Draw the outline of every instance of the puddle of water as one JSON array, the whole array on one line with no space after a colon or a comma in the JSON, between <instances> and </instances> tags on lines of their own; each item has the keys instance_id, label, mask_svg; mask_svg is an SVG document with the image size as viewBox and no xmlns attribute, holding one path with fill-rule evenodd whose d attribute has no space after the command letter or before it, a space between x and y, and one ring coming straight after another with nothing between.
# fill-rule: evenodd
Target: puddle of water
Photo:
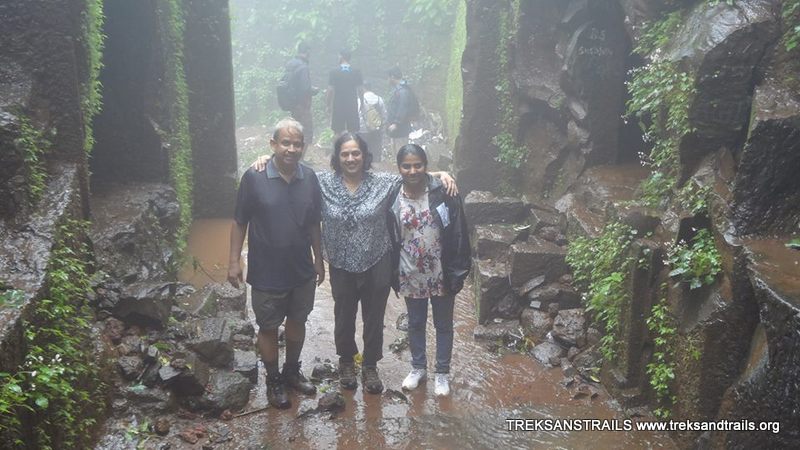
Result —
<instances>
[{"instance_id":1,"label":"puddle of water","mask_svg":"<svg viewBox=\"0 0 800 450\"><path fill-rule=\"evenodd\" d=\"M187 253L188 257L178 276L180 281L191 284L198 289L207 284L225 282L227 275L229 244L229 236L232 219L217 219L198 219L193 222L187 242Z\"/></svg>"},{"instance_id":2,"label":"puddle of water","mask_svg":"<svg viewBox=\"0 0 800 450\"><path fill-rule=\"evenodd\" d=\"M621 417L604 391L594 400L572 400L572 393L559 383L563 378L561 370L544 367L528 356L515 354L502 356L490 353L471 337L476 323L471 289L467 287L457 296L455 316L455 342L451 367L451 397L441 399L434 397L432 376L415 391L407 393L408 403L385 395L379 396L362 393L360 379L357 391L341 391L346 400L346 409L334 419L321 415L298 418L298 412L314 406L321 393L312 398L291 394L292 407L287 410L270 409L237 418L228 423L235 439L214 448L231 449L266 446L270 448L337 448L341 449L390 448L674 448L672 441L664 435L636 432L509 432L504 419L517 418L533 419L550 418L612 419ZM302 355L305 372L309 376L316 361L337 361L333 340L333 300L327 279L317 290L315 306L307 324L306 342ZM192 228L188 250L215 280L224 280L227 266L229 220L197 220ZM388 345L404 334L395 327L397 317L405 310L405 302L391 294L385 318L384 359L378 364L385 387L399 391L403 379L410 369L410 355L408 349L397 355L388 350ZM246 410L253 411L267 406L263 367ZM185 269L180 276L183 281L202 285L207 274ZM430 362L435 355L435 331L429 318L427 339ZM360 317L357 326L357 342L361 343Z\"/></svg>"}]
</instances>

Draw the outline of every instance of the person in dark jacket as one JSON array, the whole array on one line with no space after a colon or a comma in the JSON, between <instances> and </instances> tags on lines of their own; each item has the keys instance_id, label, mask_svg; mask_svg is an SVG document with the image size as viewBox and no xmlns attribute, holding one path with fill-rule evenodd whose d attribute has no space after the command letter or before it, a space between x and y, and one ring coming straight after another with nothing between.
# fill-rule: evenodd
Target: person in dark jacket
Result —
<instances>
[{"instance_id":1,"label":"person in dark jacket","mask_svg":"<svg viewBox=\"0 0 800 450\"><path fill-rule=\"evenodd\" d=\"M305 142L310 145L314 144L312 105L312 98L319 90L312 86L309 67L310 46L302 42L298 44L296 56L287 63L285 69L286 73L289 74L292 86L296 96L296 102L289 112L292 118L293 118L302 124Z\"/></svg>"},{"instance_id":2,"label":"person in dark jacket","mask_svg":"<svg viewBox=\"0 0 800 450\"><path fill-rule=\"evenodd\" d=\"M413 117L417 112L418 103L413 91L404 78L401 69L396 67L388 71L389 85L393 88L389 102L387 114L386 127L387 136L391 138L392 146L392 151L399 149L399 147L408 143L408 136L411 131L411 122Z\"/></svg>"},{"instance_id":3,"label":"person in dark jacket","mask_svg":"<svg viewBox=\"0 0 800 450\"><path fill-rule=\"evenodd\" d=\"M436 331L436 371L434 392L438 396L449 396L449 373L453 342L453 316L455 296L462 288L471 266L469 235L460 196L448 196L441 182L427 173L428 160L424 149L414 144L406 144L397 153L398 168L402 178L402 185L393 191L391 213L387 218L393 243L393 289L405 298L408 313L410 350L412 355L412 369L401 385L406 390L414 389L427 378L426 337L427 307L429 300L433 311L433 320Z\"/></svg>"}]
</instances>

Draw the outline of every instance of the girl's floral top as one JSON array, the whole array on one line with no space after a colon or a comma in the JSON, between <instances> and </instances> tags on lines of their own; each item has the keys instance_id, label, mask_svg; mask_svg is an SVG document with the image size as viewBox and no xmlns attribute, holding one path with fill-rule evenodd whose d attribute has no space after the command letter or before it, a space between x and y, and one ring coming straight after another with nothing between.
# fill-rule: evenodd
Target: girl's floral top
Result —
<instances>
[{"instance_id":1,"label":"girl's floral top","mask_svg":"<svg viewBox=\"0 0 800 450\"><path fill-rule=\"evenodd\" d=\"M427 191L417 199L408 198L403 190L397 197L396 213L401 232L401 244L399 274L399 294L405 297L418 298L427 298L444 295L441 259L441 232L429 208Z\"/></svg>"}]
</instances>

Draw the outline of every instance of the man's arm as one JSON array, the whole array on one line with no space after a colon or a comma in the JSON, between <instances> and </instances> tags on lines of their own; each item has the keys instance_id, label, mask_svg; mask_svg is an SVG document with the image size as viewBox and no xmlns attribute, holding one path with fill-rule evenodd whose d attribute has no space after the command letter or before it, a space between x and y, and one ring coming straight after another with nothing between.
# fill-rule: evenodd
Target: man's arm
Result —
<instances>
[{"instance_id":1,"label":"man's arm","mask_svg":"<svg viewBox=\"0 0 800 450\"><path fill-rule=\"evenodd\" d=\"M231 228L230 237L229 269L227 279L234 287L239 288L240 284L243 280L243 273L240 262L241 254L247 228L247 224L241 225L233 219Z\"/></svg>"},{"instance_id":2,"label":"man's arm","mask_svg":"<svg viewBox=\"0 0 800 450\"><path fill-rule=\"evenodd\" d=\"M321 285L325 279L325 272L322 254L321 231L320 223L318 223L311 227L310 233L312 250L314 257L314 265L317 276L317 286Z\"/></svg>"}]
</instances>

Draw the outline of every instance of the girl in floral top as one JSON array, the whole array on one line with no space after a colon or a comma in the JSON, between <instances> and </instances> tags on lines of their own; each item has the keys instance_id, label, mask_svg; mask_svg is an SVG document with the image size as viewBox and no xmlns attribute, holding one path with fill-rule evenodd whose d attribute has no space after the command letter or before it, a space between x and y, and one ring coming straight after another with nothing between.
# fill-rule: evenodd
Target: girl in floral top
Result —
<instances>
[{"instance_id":1,"label":"girl in floral top","mask_svg":"<svg viewBox=\"0 0 800 450\"><path fill-rule=\"evenodd\" d=\"M455 295L460 291L471 266L469 238L461 201L458 196L450 197L444 194L442 183L427 174L427 157L425 151L417 145L411 144L402 147L397 154L397 162L403 185L394 191L390 232L393 236L395 253L395 289L404 297L407 306L409 325L409 340L412 357L412 369L403 382L402 388L409 390L414 389L427 378L426 339L427 305L430 300L433 312L433 320L436 331L436 360L435 395L440 396L449 395L449 373L453 342L453 315Z\"/></svg>"}]
</instances>

